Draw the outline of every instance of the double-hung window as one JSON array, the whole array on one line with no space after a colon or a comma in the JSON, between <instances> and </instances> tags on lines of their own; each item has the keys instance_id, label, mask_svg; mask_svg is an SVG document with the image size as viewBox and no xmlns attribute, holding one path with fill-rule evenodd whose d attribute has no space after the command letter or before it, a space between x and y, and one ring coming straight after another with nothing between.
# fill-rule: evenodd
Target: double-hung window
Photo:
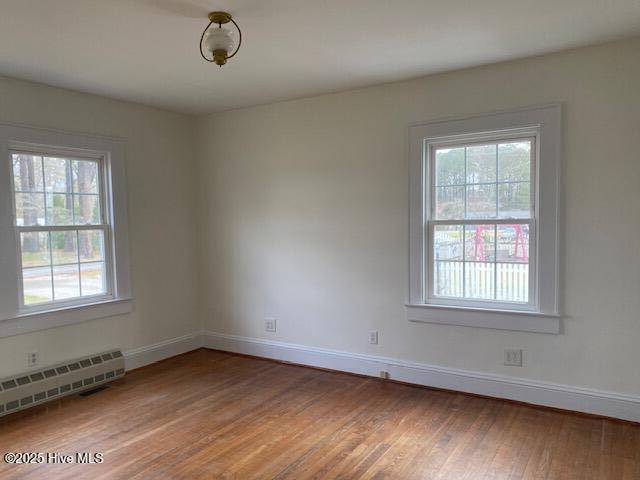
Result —
<instances>
[{"instance_id":1,"label":"double-hung window","mask_svg":"<svg viewBox=\"0 0 640 480\"><path fill-rule=\"evenodd\" d=\"M557 190L559 163L559 106L494 114L411 127L410 258L410 299L407 307L410 320L463 325L546 332L558 332L557 301Z\"/></svg>"},{"instance_id":2,"label":"double-hung window","mask_svg":"<svg viewBox=\"0 0 640 480\"><path fill-rule=\"evenodd\" d=\"M500 303L513 308L532 305L535 294L535 257L529 252L535 252L535 165L536 131L503 134L482 139L457 139L430 143L426 146L430 165L428 243L428 297L444 304L464 302L469 305L490 306Z\"/></svg>"},{"instance_id":3,"label":"double-hung window","mask_svg":"<svg viewBox=\"0 0 640 480\"><path fill-rule=\"evenodd\" d=\"M11 150L12 178L14 197L14 215L18 246L20 306L23 310L44 305L67 305L81 302L91 297L95 299L110 298L112 292L111 283L110 228L104 192L104 158L99 154L95 157L78 157L56 153L50 147L42 152Z\"/></svg>"},{"instance_id":4,"label":"double-hung window","mask_svg":"<svg viewBox=\"0 0 640 480\"><path fill-rule=\"evenodd\" d=\"M123 145L119 140L9 125L0 125L0 151L3 157L0 166L0 253L3 265L0 275L0 336L4 336L127 312L130 300Z\"/></svg>"}]
</instances>

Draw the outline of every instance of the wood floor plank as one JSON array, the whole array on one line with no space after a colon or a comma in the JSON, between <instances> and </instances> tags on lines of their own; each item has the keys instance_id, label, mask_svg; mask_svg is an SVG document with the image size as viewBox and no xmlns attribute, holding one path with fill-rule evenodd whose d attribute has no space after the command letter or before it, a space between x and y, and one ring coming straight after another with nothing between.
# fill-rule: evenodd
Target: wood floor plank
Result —
<instances>
[{"instance_id":1,"label":"wood floor plank","mask_svg":"<svg viewBox=\"0 0 640 480\"><path fill-rule=\"evenodd\" d=\"M104 463L91 465L13 465L0 462L0 479L155 479L452 479L456 480L507 479L640 479L640 425L578 415L452 392L445 392L201 349L129 373L104 391L88 397L69 397L0 419L0 452L98 452L104 454Z\"/></svg>"}]
</instances>

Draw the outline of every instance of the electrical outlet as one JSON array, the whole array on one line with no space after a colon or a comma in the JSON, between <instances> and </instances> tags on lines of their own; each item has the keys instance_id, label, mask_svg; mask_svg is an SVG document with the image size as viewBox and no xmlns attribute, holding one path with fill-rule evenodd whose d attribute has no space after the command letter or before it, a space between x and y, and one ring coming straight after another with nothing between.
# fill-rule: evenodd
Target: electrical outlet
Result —
<instances>
[{"instance_id":1,"label":"electrical outlet","mask_svg":"<svg viewBox=\"0 0 640 480\"><path fill-rule=\"evenodd\" d=\"M523 363L522 350L520 349L504 349L504 366L515 366L522 367Z\"/></svg>"},{"instance_id":2,"label":"electrical outlet","mask_svg":"<svg viewBox=\"0 0 640 480\"><path fill-rule=\"evenodd\" d=\"M264 328L266 332L276 332L276 319L274 318L265 318L264 321Z\"/></svg>"},{"instance_id":3,"label":"electrical outlet","mask_svg":"<svg viewBox=\"0 0 640 480\"><path fill-rule=\"evenodd\" d=\"M390 378L390 375L388 371L382 370L381 370L379 374L380 378L386 380Z\"/></svg>"},{"instance_id":4,"label":"electrical outlet","mask_svg":"<svg viewBox=\"0 0 640 480\"><path fill-rule=\"evenodd\" d=\"M40 361L40 356L39 352L35 351L33 352L28 352L27 357L27 364L29 368L39 365Z\"/></svg>"},{"instance_id":5,"label":"electrical outlet","mask_svg":"<svg viewBox=\"0 0 640 480\"><path fill-rule=\"evenodd\" d=\"M369 334L369 344L378 344L378 331L370 331Z\"/></svg>"}]
</instances>

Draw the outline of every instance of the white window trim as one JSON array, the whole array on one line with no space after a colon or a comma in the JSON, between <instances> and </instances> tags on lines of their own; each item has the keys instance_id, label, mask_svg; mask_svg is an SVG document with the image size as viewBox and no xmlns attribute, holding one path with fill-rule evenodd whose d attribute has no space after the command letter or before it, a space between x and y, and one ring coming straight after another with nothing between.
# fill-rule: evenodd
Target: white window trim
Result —
<instances>
[{"instance_id":1,"label":"white window trim","mask_svg":"<svg viewBox=\"0 0 640 480\"><path fill-rule=\"evenodd\" d=\"M131 312L132 302L129 263L128 227L126 199L125 143L123 139L75 133L8 123L0 123L0 322L0 337L15 335ZM86 301L74 299L68 302L46 304L38 308L25 307L20 309L19 268L18 248L14 222L12 177L9 159L10 151L25 148L47 152L74 153L82 157L101 157L103 162L104 188L103 203L112 234L109 247L105 246L105 254L111 257L111 289L108 295L88 297Z\"/></svg>"},{"instance_id":2,"label":"white window trim","mask_svg":"<svg viewBox=\"0 0 640 480\"><path fill-rule=\"evenodd\" d=\"M410 321L546 333L560 333L558 248L559 186L561 147L561 105L550 105L507 112L501 112L411 126L409 134L409 227L409 289L406 307L407 317ZM537 162L535 166L537 227L535 231L535 249L531 253L535 262L534 299L529 305L514 305L473 302L462 302L457 304L427 297L425 286L430 274L426 270L428 263L427 239L425 231L428 203L424 198L428 179L426 167L425 147L428 143L458 135L467 139L471 136L489 138L497 133L506 131L536 133Z\"/></svg>"}]
</instances>

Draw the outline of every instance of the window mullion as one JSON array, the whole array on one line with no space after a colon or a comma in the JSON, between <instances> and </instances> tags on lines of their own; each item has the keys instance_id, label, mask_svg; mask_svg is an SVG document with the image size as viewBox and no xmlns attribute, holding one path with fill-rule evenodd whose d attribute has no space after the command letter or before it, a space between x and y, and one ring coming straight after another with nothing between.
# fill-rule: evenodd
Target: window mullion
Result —
<instances>
[{"instance_id":1,"label":"window mullion","mask_svg":"<svg viewBox=\"0 0 640 480\"><path fill-rule=\"evenodd\" d=\"M497 225L498 224L494 225L494 276L493 295L495 301L497 298L497 250L498 238L497 229Z\"/></svg>"},{"instance_id":2,"label":"window mullion","mask_svg":"<svg viewBox=\"0 0 640 480\"><path fill-rule=\"evenodd\" d=\"M495 146L495 159L496 177L495 182L496 193L495 206L496 212L495 217L498 218L499 216L499 206L498 208L499 202L499 187L498 183L499 177L499 169L498 154L499 148L497 143Z\"/></svg>"},{"instance_id":3,"label":"window mullion","mask_svg":"<svg viewBox=\"0 0 640 480\"><path fill-rule=\"evenodd\" d=\"M67 159L66 162L68 162L69 168L69 173L68 180L71 185L67 185L67 191L71 190L71 202L72 224L74 225L76 224L75 213L75 198L73 184L73 164L71 159Z\"/></svg>"},{"instance_id":4,"label":"window mullion","mask_svg":"<svg viewBox=\"0 0 640 480\"><path fill-rule=\"evenodd\" d=\"M497 226L497 222L494 226L494 253L493 262L494 266L493 279L493 299L496 300L497 298L497 247L498 241ZM499 188L500 188L498 183L499 179L499 161L498 157L499 153L499 144L495 144L495 165L496 175L495 179L496 183L495 186L496 190L495 207L495 217L498 218L499 216Z\"/></svg>"},{"instance_id":5,"label":"window mullion","mask_svg":"<svg viewBox=\"0 0 640 480\"><path fill-rule=\"evenodd\" d=\"M464 217L466 220L467 216L467 209L468 205L467 196L467 185L468 181L467 176L467 147L465 147L464 150L464 183L465 181L464 188L464 192L463 196L464 200Z\"/></svg>"},{"instance_id":6,"label":"window mullion","mask_svg":"<svg viewBox=\"0 0 640 480\"><path fill-rule=\"evenodd\" d=\"M463 225L461 231L462 229L462 242L463 246L462 253L462 298L466 298L466 227L467 226Z\"/></svg>"},{"instance_id":7,"label":"window mullion","mask_svg":"<svg viewBox=\"0 0 640 480\"><path fill-rule=\"evenodd\" d=\"M51 236L51 232L49 230L48 234L49 254L50 265L49 263L50 268L51 286L52 301L55 301L54 274L53 276L53 252Z\"/></svg>"},{"instance_id":8,"label":"window mullion","mask_svg":"<svg viewBox=\"0 0 640 480\"><path fill-rule=\"evenodd\" d=\"M76 230L76 240L77 258L78 264L77 262L78 272L78 280L79 292L81 298L82 296L82 290L81 271L80 250L80 241L79 230Z\"/></svg>"},{"instance_id":9,"label":"window mullion","mask_svg":"<svg viewBox=\"0 0 640 480\"><path fill-rule=\"evenodd\" d=\"M44 166L44 156L42 155L41 154L40 159L42 173L42 177L43 203L45 223L46 225L48 222L48 216L47 199L46 184L46 180Z\"/></svg>"}]
</instances>

